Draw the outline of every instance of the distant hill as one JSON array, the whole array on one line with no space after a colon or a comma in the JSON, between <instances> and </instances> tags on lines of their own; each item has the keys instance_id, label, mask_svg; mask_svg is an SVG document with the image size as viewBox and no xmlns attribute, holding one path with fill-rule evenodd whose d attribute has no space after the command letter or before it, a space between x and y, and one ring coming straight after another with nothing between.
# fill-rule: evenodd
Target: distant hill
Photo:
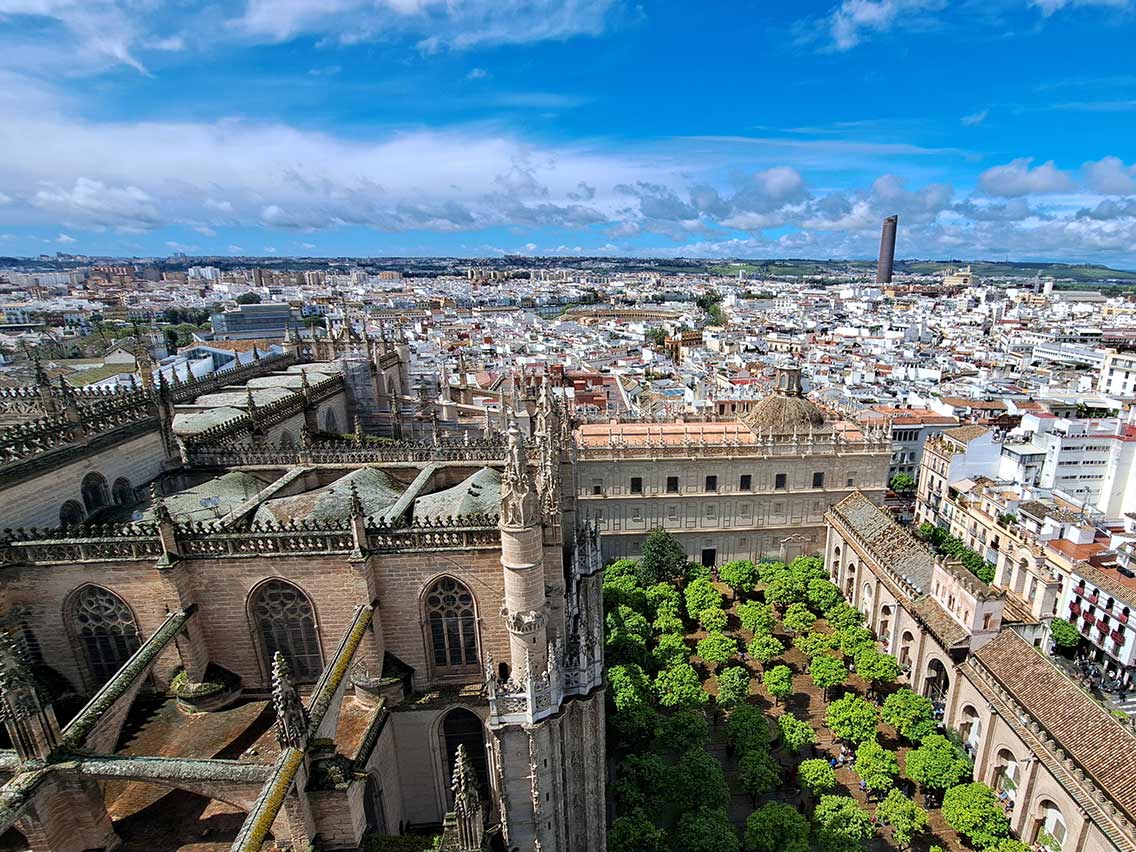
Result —
<instances>
[{"instance_id":1,"label":"distant hill","mask_svg":"<svg viewBox=\"0 0 1136 852\"><path fill-rule=\"evenodd\" d=\"M899 260L894 264L897 272L931 275L942 274L951 269L969 265L975 275L985 278L1030 278L1040 275L1079 284L1095 284L1105 286L1109 284L1136 284L1136 272L1114 269L1102 265L1080 264L950 260L946 261L912 260ZM868 273L875 270L875 261L785 259L739 260L708 265L707 269L711 274L736 275L741 269L751 275L765 277L823 277L852 273Z\"/></svg>"}]
</instances>

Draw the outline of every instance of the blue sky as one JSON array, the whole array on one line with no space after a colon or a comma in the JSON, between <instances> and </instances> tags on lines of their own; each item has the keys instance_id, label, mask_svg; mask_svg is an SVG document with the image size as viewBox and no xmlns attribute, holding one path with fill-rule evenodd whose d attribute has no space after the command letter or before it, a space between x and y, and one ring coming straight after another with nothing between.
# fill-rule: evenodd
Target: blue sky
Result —
<instances>
[{"instance_id":1,"label":"blue sky","mask_svg":"<svg viewBox=\"0 0 1136 852\"><path fill-rule=\"evenodd\" d=\"M30 255L60 251L112 254L401 255L595 254L727 257L873 257L883 215L900 214L900 257L1066 260L1136 266L1136 0L841 0L837 2L622 2L618 0L70 0L0 0L0 254Z\"/></svg>"}]
</instances>

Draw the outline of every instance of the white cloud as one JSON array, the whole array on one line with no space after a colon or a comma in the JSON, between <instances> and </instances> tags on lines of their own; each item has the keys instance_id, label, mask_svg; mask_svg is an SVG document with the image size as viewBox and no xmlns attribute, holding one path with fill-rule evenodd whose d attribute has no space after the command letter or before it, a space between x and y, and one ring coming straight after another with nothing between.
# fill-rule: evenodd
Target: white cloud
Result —
<instances>
[{"instance_id":1,"label":"white cloud","mask_svg":"<svg viewBox=\"0 0 1136 852\"><path fill-rule=\"evenodd\" d=\"M32 46L47 64L57 67L80 68L87 65L97 67L123 63L145 73L145 68L132 54L132 47L140 35L139 22L144 10L128 8L133 4L119 0L0 0L0 17L11 15L31 16L55 24L62 32L62 44L54 41L49 49L43 47L44 42Z\"/></svg>"},{"instance_id":2,"label":"white cloud","mask_svg":"<svg viewBox=\"0 0 1136 852\"><path fill-rule=\"evenodd\" d=\"M466 74L466 78L469 80L476 80L489 78L490 74L485 68L475 67Z\"/></svg>"},{"instance_id":3,"label":"white cloud","mask_svg":"<svg viewBox=\"0 0 1136 852\"><path fill-rule=\"evenodd\" d=\"M49 212L67 221L96 226L125 226L137 228L149 228L161 224L162 219L155 201L149 194L135 186L109 186L101 181L78 176L70 188L64 186L50 185L36 192L30 201L33 205Z\"/></svg>"},{"instance_id":4,"label":"white cloud","mask_svg":"<svg viewBox=\"0 0 1136 852\"><path fill-rule=\"evenodd\" d=\"M329 37L345 42L369 41L394 31L418 37L420 48L427 51L559 40L579 35L599 35L615 0L466 0L460 3L449 0L322 0L318 4L306 0L250 0L237 24L251 38L282 41L303 35Z\"/></svg>"},{"instance_id":5,"label":"white cloud","mask_svg":"<svg viewBox=\"0 0 1136 852\"><path fill-rule=\"evenodd\" d=\"M1 192L0 193L0 205L4 205L9 203L13 200L11 197Z\"/></svg>"},{"instance_id":6,"label":"white cloud","mask_svg":"<svg viewBox=\"0 0 1136 852\"><path fill-rule=\"evenodd\" d=\"M1057 168L1052 160L1035 167L1031 167L1034 158L1018 158L1005 165L994 167L983 172L979 178L979 187L990 196L1010 197L1070 191L1073 187L1073 182L1069 174Z\"/></svg>"},{"instance_id":7,"label":"white cloud","mask_svg":"<svg viewBox=\"0 0 1136 852\"><path fill-rule=\"evenodd\" d=\"M1107 195L1136 195L1136 164L1127 167L1118 157L1108 156L1098 161L1085 163L1082 169L1086 185L1093 191Z\"/></svg>"},{"instance_id":8,"label":"white cloud","mask_svg":"<svg viewBox=\"0 0 1136 852\"><path fill-rule=\"evenodd\" d=\"M826 24L833 48L840 51L850 50L858 45L869 35L886 32L910 22L914 18L921 18L923 13L941 8L944 4L943 0L843 0L839 7L833 10L827 19Z\"/></svg>"},{"instance_id":9,"label":"white cloud","mask_svg":"<svg viewBox=\"0 0 1136 852\"><path fill-rule=\"evenodd\" d=\"M56 243L67 245L76 242L76 238L73 237L68 234L64 233L60 233L55 239Z\"/></svg>"},{"instance_id":10,"label":"white cloud","mask_svg":"<svg viewBox=\"0 0 1136 852\"><path fill-rule=\"evenodd\" d=\"M1109 7L1117 9L1131 8L1131 0L1030 0L1030 5L1039 9L1044 17L1048 17L1065 8L1097 6L1098 7Z\"/></svg>"},{"instance_id":11,"label":"white cloud","mask_svg":"<svg viewBox=\"0 0 1136 852\"><path fill-rule=\"evenodd\" d=\"M984 109L977 112L961 117L960 122L963 126L972 127L980 125L986 120L989 114L988 110Z\"/></svg>"}]
</instances>

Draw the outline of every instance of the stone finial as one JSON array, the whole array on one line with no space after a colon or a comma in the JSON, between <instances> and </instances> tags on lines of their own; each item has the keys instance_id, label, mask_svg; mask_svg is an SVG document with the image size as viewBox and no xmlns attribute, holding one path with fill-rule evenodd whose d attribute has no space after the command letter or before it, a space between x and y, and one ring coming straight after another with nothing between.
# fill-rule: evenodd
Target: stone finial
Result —
<instances>
[{"instance_id":1,"label":"stone finial","mask_svg":"<svg viewBox=\"0 0 1136 852\"><path fill-rule=\"evenodd\" d=\"M311 394L311 388L306 369L305 371L301 371L301 391L305 398L308 398Z\"/></svg>"},{"instance_id":2,"label":"stone finial","mask_svg":"<svg viewBox=\"0 0 1136 852\"><path fill-rule=\"evenodd\" d=\"M536 496L528 470L527 454L523 436L514 422L508 429L508 446L505 467L501 480L502 489L501 522L504 527L522 528L534 525L538 521Z\"/></svg>"},{"instance_id":3,"label":"stone finial","mask_svg":"<svg viewBox=\"0 0 1136 852\"><path fill-rule=\"evenodd\" d=\"M363 431L360 419L356 414L353 419L354 428L353 429L353 439L356 446L361 446L363 442Z\"/></svg>"},{"instance_id":4,"label":"stone finial","mask_svg":"<svg viewBox=\"0 0 1136 852\"><path fill-rule=\"evenodd\" d=\"M356 484L353 480L349 486L349 495L351 518L363 517L363 507L357 489Z\"/></svg>"},{"instance_id":5,"label":"stone finial","mask_svg":"<svg viewBox=\"0 0 1136 852\"><path fill-rule=\"evenodd\" d=\"M251 388L246 386L246 410L250 418L255 422L258 418L258 411Z\"/></svg>"},{"instance_id":6,"label":"stone finial","mask_svg":"<svg viewBox=\"0 0 1136 852\"><path fill-rule=\"evenodd\" d=\"M313 442L311 431L305 422L300 428L300 441L303 449L311 449Z\"/></svg>"},{"instance_id":7,"label":"stone finial","mask_svg":"<svg viewBox=\"0 0 1136 852\"><path fill-rule=\"evenodd\" d=\"M38 710L39 703L38 687L28 665L25 653L7 630L0 630L0 715L6 720L23 719Z\"/></svg>"},{"instance_id":8,"label":"stone finial","mask_svg":"<svg viewBox=\"0 0 1136 852\"><path fill-rule=\"evenodd\" d=\"M277 741L282 748L305 749L307 741L307 712L291 679L289 668L283 655L278 651L274 653L272 672L272 700L276 715L274 726Z\"/></svg>"},{"instance_id":9,"label":"stone finial","mask_svg":"<svg viewBox=\"0 0 1136 852\"><path fill-rule=\"evenodd\" d=\"M473 765L463 744L459 744L456 751L451 788L454 798L454 807L459 816L473 813L479 810L481 802L476 775Z\"/></svg>"}]
</instances>

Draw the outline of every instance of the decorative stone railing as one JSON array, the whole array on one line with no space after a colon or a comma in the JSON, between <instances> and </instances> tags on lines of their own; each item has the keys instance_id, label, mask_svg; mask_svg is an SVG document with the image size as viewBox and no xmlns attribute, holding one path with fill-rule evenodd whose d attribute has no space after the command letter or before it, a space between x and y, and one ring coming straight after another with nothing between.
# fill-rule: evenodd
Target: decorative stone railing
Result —
<instances>
[{"instance_id":1,"label":"decorative stone railing","mask_svg":"<svg viewBox=\"0 0 1136 852\"><path fill-rule=\"evenodd\" d=\"M530 725L558 712L565 698L576 695L586 695L603 684L603 667L602 646L593 634L589 641L582 641L579 636L571 636L567 645L550 643L548 649L548 666L546 671L536 674L529 669L508 680L502 680L494 670L492 657L487 658L485 692L490 708L489 720L491 726L518 724Z\"/></svg>"},{"instance_id":2,"label":"decorative stone railing","mask_svg":"<svg viewBox=\"0 0 1136 852\"><path fill-rule=\"evenodd\" d=\"M196 445L188 447L188 459L191 466L227 468L246 466L283 466L316 464L337 465L351 465L388 462L403 462L415 464L443 461L491 462L504 460L506 448L503 438L494 437L489 439L462 439L444 438L437 441L403 441L371 445L350 440L324 441L315 442L310 447L248 446L216 446ZM530 451L530 458L536 461L536 451L534 446Z\"/></svg>"},{"instance_id":3,"label":"decorative stone railing","mask_svg":"<svg viewBox=\"0 0 1136 852\"><path fill-rule=\"evenodd\" d=\"M351 519L294 521L272 524L257 522L239 527L226 527L213 522L193 522L172 524L172 537L179 556L190 558L217 558L243 555L321 553L349 553L357 547ZM165 553L157 524L146 522L86 529L6 529L0 538L0 563L49 564L83 561L153 561ZM431 520L421 519L408 524L393 525L383 518L364 519L365 548L373 553L424 550L492 549L501 547L496 515L472 515Z\"/></svg>"},{"instance_id":4,"label":"decorative stone railing","mask_svg":"<svg viewBox=\"0 0 1136 852\"><path fill-rule=\"evenodd\" d=\"M577 450L577 458L582 461L592 461L639 458L689 458L696 455L700 458L713 457L749 457L867 454L890 452L890 442L886 440L847 440L835 435L810 436L806 435L760 435L752 442L727 439L707 440L692 433L689 438L677 443L648 439L642 442L627 443L614 436L604 445L580 445Z\"/></svg>"}]
</instances>

